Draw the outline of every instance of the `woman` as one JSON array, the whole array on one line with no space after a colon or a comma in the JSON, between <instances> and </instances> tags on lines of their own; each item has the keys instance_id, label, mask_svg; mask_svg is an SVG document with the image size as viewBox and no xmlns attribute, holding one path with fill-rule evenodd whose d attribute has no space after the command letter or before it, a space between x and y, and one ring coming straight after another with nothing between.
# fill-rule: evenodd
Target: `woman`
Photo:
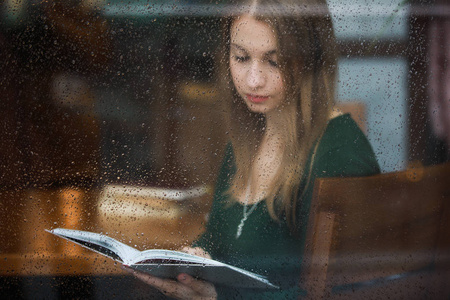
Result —
<instances>
[{"instance_id":1,"label":"woman","mask_svg":"<svg viewBox=\"0 0 450 300\"><path fill-rule=\"evenodd\" d=\"M261 0L240 7L239 13L224 19L222 52L218 58L220 79L226 76L222 93L228 112L231 143L228 147L218 180L212 209L206 231L188 252L204 255L267 276L270 281L280 286L279 290L269 291L223 288L199 281L185 274L180 274L177 281L162 280L144 274L134 273L139 278L176 298L245 298L290 299L301 295L300 277L302 253L313 184L315 177L355 176L371 175L380 172L372 149L364 135L349 115L339 115L333 111L333 100L337 57L331 20L324 0L275 1Z\"/></svg>"}]
</instances>

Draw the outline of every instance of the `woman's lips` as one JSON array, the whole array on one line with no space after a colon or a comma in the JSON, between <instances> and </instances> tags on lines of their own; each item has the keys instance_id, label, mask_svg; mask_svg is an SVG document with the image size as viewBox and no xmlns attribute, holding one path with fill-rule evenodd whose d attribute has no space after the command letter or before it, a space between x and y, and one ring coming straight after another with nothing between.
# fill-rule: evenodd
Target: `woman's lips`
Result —
<instances>
[{"instance_id":1,"label":"woman's lips","mask_svg":"<svg viewBox=\"0 0 450 300\"><path fill-rule=\"evenodd\" d=\"M258 95L247 94L246 96L248 100L252 102L253 103L261 103L265 101L269 98L268 96L264 96Z\"/></svg>"}]
</instances>

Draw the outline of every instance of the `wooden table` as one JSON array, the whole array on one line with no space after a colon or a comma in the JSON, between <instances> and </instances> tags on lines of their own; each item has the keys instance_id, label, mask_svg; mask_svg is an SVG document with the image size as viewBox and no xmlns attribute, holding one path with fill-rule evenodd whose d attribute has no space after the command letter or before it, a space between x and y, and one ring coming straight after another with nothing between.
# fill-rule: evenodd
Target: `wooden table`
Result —
<instances>
[{"instance_id":1,"label":"wooden table","mask_svg":"<svg viewBox=\"0 0 450 300\"><path fill-rule=\"evenodd\" d=\"M188 245L203 231L205 220L205 215L209 208L206 198L192 200L188 205L191 209L186 209L186 202L181 212L177 212L177 204L167 202L167 209L176 211L163 217L153 216L145 219L139 218L134 218L123 220L119 218L107 218L103 215L100 216L98 207L99 189L86 189L70 187L48 189L33 189L14 191L0 191L0 276L95 276L120 275L124 273L114 261L50 234L44 230L59 227L106 233L111 236L140 250L153 248L176 249L184 245ZM152 209L150 204L148 209Z\"/></svg>"}]
</instances>

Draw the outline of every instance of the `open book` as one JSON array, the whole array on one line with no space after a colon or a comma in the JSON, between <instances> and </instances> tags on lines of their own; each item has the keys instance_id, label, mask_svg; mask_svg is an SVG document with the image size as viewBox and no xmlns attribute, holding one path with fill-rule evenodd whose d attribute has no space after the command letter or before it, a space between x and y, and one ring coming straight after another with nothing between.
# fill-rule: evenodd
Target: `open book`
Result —
<instances>
[{"instance_id":1,"label":"open book","mask_svg":"<svg viewBox=\"0 0 450 300\"><path fill-rule=\"evenodd\" d=\"M139 271L145 272L158 277L175 279L178 274L185 273L195 277L215 284L226 285L237 287L258 288L278 288L269 282L265 277L218 261L197 256L177 251L155 249L140 251L105 235L83 231L58 228L46 231L92 250Z\"/></svg>"}]
</instances>

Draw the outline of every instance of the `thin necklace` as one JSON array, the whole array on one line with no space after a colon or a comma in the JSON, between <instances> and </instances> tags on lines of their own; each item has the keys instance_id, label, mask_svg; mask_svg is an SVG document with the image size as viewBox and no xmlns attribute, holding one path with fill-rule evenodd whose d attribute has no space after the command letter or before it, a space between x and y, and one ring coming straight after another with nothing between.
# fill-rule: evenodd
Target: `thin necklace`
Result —
<instances>
[{"instance_id":1,"label":"thin necklace","mask_svg":"<svg viewBox=\"0 0 450 300\"><path fill-rule=\"evenodd\" d=\"M236 239L237 239L241 236L243 227L245 222L253 211L254 211L259 201L255 202L249 210L247 206L250 194L250 186L248 183L245 196L245 203L243 206L243 216L237 228Z\"/></svg>"}]
</instances>

